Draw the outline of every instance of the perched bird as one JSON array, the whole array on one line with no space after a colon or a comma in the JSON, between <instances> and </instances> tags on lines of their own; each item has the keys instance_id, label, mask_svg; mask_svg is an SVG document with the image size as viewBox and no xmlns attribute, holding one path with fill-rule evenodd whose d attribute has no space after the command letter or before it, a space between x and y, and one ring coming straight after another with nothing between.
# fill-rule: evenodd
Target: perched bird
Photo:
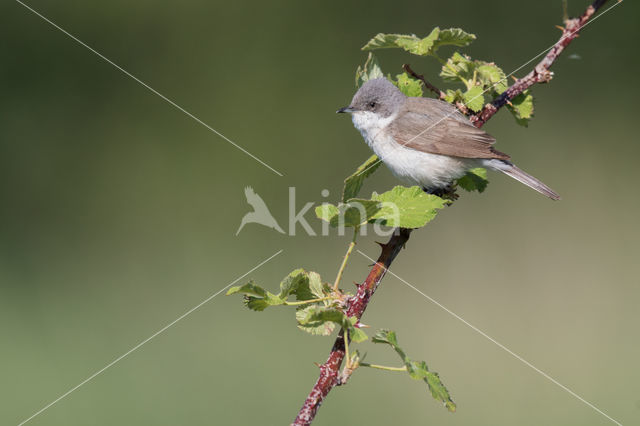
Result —
<instances>
[{"instance_id":1,"label":"perched bird","mask_svg":"<svg viewBox=\"0 0 640 426\"><path fill-rule=\"evenodd\" d=\"M237 236L246 223L258 223L276 230L281 233L285 233L284 232L273 217L265 203L259 195L250 187L245 187L245 194L247 203L253 207L254 211L245 214L241 221L241 223L236 233Z\"/></svg>"},{"instance_id":2,"label":"perched bird","mask_svg":"<svg viewBox=\"0 0 640 426\"><path fill-rule=\"evenodd\" d=\"M349 106L339 109L338 113L351 113L354 125L361 133L365 140L382 162L401 180L411 185L418 185L428 192L440 194L450 189L452 182L461 177L470 169L480 167L502 172L554 200L559 200L560 196L542 182L518 168L510 160L510 156L493 148L495 139L487 133L477 128L454 106L441 100L419 97L408 97L384 77L365 82L357 92Z\"/></svg>"}]
</instances>

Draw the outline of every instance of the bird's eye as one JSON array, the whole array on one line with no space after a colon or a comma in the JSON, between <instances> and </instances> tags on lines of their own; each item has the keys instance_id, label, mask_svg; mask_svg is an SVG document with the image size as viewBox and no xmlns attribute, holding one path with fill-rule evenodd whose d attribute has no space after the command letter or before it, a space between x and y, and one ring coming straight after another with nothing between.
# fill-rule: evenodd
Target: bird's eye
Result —
<instances>
[{"instance_id":1,"label":"bird's eye","mask_svg":"<svg viewBox=\"0 0 640 426\"><path fill-rule=\"evenodd\" d=\"M369 105L369 107L373 109L374 108L375 108L377 104L375 103L377 102L370 102Z\"/></svg>"}]
</instances>

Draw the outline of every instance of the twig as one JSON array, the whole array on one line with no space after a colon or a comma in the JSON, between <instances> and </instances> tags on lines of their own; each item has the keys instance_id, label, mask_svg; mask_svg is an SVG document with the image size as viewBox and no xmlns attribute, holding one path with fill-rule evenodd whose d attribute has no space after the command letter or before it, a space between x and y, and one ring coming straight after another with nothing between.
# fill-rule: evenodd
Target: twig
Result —
<instances>
[{"instance_id":1,"label":"twig","mask_svg":"<svg viewBox=\"0 0 640 426\"><path fill-rule=\"evenodd\" d=\"M346 315L350 317L355 316L360 319L366 308L370 299L384 276L386 271L408 239L412 230L400 228L396 230L387 244L381 244L382 252L363 283L359 285L356 294L347 301ZM339 368L345 356L344 333L341 331L335 341L327 361L319 367L320 371L320 376L305 401L293 424L299 426L311 424L319 407L332 388L341 384L339 377Z\"/></svg>"},{"instance_id":2,"label":"twig","mask_svg":"<svg viewBox=\"0 0 640 426\"><path fill-rule=\"evenodd\" d=\"M444 100L447 96L445 92L439 89L425 79L424 75L418 74L411 68L409 64L404 64L403 69L414 78L421 80L426 87L437 95L439 100ZM455 104L460 111L466 115L468 115L469 111L467 107L463 102L457 101Z\"/></svg>"},{"instance_id":3,"label":"twig","mask_svg":"<svg viewBox=\"0 0 640 426\"><path fill-rule=\"evenodd\" d=\"M358 232L358 227L354 228L354 233L353 238L351 242L348 247L348 248L338 272L333 286L333 291L336 292L338 291L339 284L341 280L342 276L348 260L356 244L356 240Z\"/></svg>"},{"instance_id":4,"label":"twig","mask_svg":"<svg viewBox=\"0 0 640 426\"><path fill-rule=\"evenodd\" d=\"M360 366L389 371L400 372L404 372L408 371L406 366L398 367L392 367L374 364L372 364L361 362Z\"/></svg>"},{"instance_id":5,"label":"twig","mask_svg":"<svg viewBox=\"0 0 640 426\"><path fill-rule=\"evenodd\" d=\"M534 68L531 72L521 79L517 79L515 83L499 96L490 103L485 106L480 112L469 117L475 127L482 127L501 108L511 100L536 83L544 83L548 82L552 79L553 74L549 69L562 52L574 39L578 37L580 31L593 16L608 0L597 0L592 3L580 17L565 20L565 25L561 37L545 56Z\"/></svg>"},{"instance_id":6,"label":"twig","mask_svg":"<svg viewBox=\"0 0 640 426\"><path fill-rule=\"evenodd\" d=\"M439 89L425 79L424 75L419 75L411 68L409 64L404 64L403 69L410 75L414 78L422 81L425 86L437 95L439 99L443 100L446 96L445 92Z\"/></svg>"},{"instance_id":7,"label":"twig","mask_svg":"<svg viewBox=\"0 0 640 426\"><path fill-rule=\"evenodd\" d=\"M491 103L485 106L482 111L470 117L475 126L480 127L485 123L502 107L519 94L535 83L548 82L551 77L549 68L568 44L577 37L579 32L589 20L608 0L595 0L579 18L566 20L562 36L540 63L525 77L516 81L513 85ZM361 318L372 296L391 264L410 237L411 229L398 228L387 244L381 244L382 252L363 283L359 285L356 294L347 301L346 316ZM314 418L318 409L329 392L336 386L341 385L339 370L345 355L344 333L341 331L336 339L326 362L319 366L320 376L307 397L292 426L303 426L310 425ZM419 79L431 90L441 96L442 92L434 86L426 82L423 76L418 75L406 64L403 68L415 78Z\"/></svg>"}]
</instances>

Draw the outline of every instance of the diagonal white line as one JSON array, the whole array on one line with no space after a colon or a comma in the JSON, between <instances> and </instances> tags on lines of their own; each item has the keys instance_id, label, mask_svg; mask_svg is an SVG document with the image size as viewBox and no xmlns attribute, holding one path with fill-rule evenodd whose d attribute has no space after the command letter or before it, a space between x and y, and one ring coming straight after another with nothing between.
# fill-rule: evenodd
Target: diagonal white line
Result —
<instances>
[{"instance_id":1,"label":"diagonal white line","mask_svg":"<svg viewBox=\"0 0 640 426\"><path fill-rule=\"evenodd\" d=\"M283 174L266 163L262 160L215 129L179 105L156 90L94 49L44 16L20 0L15 1L30 11L63 33L120 71L168 103L194 120L198 123L225 140L238 149L278 175L282 177Z\"/></svg>"},{"instance_id":2,"label":"diagonal white line","mask_svg":"<svg viewBox=\"0 0 640 426\"><path fill-rule=\"evenodd\" d=\"M228 284L224 287L184 313L139 343L123 354L118 357L102 368L97 371L75 386L70 389L29 417L21 422L18 426L22 426L79 388L93 379L97 376L135 351L145 344L177 323L204 305L237 282L262 266L283 252L283 249L280 250Z\"/></svg>"},{"instance_id":3,"label":"diagonal white line","mask_svg":"<svg viewBox=\"0 0 640 426\"><path fill-rule=\"evenodd\" d=\"M540 369L487 334L436 300L426 294L385 267L385 272L387 272L414 290L449 314L463 323L523 363L582 402L617 425L622 426L622 424L608 415L597 407ZM361 251L357 250L364 257L375 263L376 261Z\"/></svg>"},{"instance_id":4,"label":"diagonal white line","mask_svg":"<svg viewBox=\"0 0 640 426\"><path fill-rule=\"evenodd\" d=\"M523 64L518 67L513 71L509 73L506 77L491 85L480 94L468 101L468 103L482 96L496 85L502 82L506 82L508 78L538 58L552 49L557 43L556 42L533 57ZM451 116L459 112L455 109L453 112L446 115L404 143L400 145L401 147L405 146L423 134ZM579 29L572 32L567 36L572 36L577 32L582 30L595 21L623 2L625 0L617 0L616 3L605 10L597 16L590 20ZM378 159L358 174L359 175L363 173L383 160Z\"/></svg>"}]
</instances>

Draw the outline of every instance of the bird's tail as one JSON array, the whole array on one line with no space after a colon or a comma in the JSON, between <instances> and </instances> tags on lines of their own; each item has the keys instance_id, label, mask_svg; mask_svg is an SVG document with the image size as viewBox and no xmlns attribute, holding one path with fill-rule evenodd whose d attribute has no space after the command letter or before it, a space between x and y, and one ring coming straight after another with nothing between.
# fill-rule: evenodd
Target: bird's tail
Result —
<instances>
[{"instance_id":1,"label":"bird's tail","mask_svg":"<svg viewBox=\"0 0 640 426\"><path fill-rule=\"evenodd\" d=\"M490 167L494 169L502 172L546 196L553 200L559 200L561 199L560 195L536 178L530 175L509 162L498 160L491 160Z\"/></svg>"}]
</instances>

